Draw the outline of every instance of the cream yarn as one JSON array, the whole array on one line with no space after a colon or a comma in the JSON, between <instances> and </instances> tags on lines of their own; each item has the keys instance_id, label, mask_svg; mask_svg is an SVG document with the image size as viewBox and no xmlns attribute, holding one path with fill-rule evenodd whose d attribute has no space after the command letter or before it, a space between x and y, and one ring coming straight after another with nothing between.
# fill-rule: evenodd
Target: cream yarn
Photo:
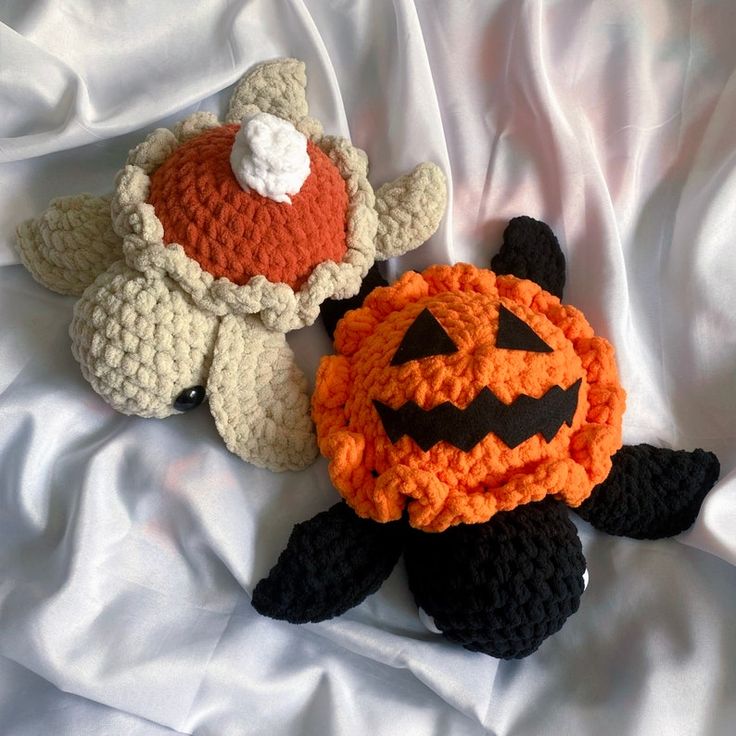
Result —
<instances>
[{"instance_id":1,"label":"cream yarn","mask_svg":"<svg viewBox=\"0 0 736 736\"><path fill-rule=\"evenodd\" d=\"M321 123L308 116L305 64L293 59L278 59L258 65L237 84L225 122L238 122L244 117L266 112L288 121L328 155L345 180L348 197L347 251L341 262L319 263L298 290L256 275L243 286L211 275L185 254L181 244L163 242L163 227L148 199L151 174L183 143L220 124L215 115L199 111L169 130L159 128L132 150L116 181L112 198L83 195L55 199L42 216L18 226L18 247L23 263L38 281L59 293L79 295L70 329L73 352L91 386L117 411L149 417L163 417L176 412L175 399L185 388L205 386L217 428L229 449L250 463L274 470L295 470L311 464L317 453L305 380L284 337L287 331L314 323L324 299L353 297L374 261L399 255L419 246L438 226L447 204L444 175L434 164L426 163L375 192L367 180L368 166L366 155L343 138L323 135Z\"/></svg>"}]
</instances>

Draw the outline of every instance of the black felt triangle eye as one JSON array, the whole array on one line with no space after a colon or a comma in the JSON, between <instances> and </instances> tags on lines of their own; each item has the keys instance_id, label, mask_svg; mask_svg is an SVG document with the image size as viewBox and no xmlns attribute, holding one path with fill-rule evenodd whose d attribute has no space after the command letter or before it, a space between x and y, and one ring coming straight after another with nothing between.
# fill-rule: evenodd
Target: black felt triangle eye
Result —
<instances>
[{"instance_id":1,"label":"black felt triangle eye","mask_svg":"<svg viewBox=\"0 0 736 736\"><path fill-rule=\"evenodd\" d=\"M441 325L429 310L425 308L414 321L405 334L391 361L392 366L400 365L412 361L436 355L447 355L457 352L457 347Z\"/></svg>"},{"instance_id":2,"label":"black felt triangle eye","mask_svg":"<svg viewBox=\"0 0 736 736\"><path fill-rule=\"evenodd\" d=\"M496 340L496 347L506 349L545 353L553 352L553 348L548 345L521 319L504 307L500 305L498 330Z\"/></svg>"}]
</instances>

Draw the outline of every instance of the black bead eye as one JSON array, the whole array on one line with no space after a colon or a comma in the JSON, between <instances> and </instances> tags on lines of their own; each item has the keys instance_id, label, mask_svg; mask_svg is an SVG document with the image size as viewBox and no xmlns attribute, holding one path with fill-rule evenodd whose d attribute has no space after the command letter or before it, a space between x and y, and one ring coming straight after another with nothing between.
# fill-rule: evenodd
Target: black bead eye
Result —
<instances>
[{"instance_id":1,"label":"black bead eye","mask_svg":"<svg viewBox=\"0 0 736 736\"><path fill-rule=\"evenodd\" d=\"M173 405L175 410L182 412L188 411L194 409L202 403L206 395L205 388L201 384L184 389L176 398Z\"/></svg>"},{"instance_id":2,"label":"black bead eye","mask_svg":"<svg viewBox=\"0 0 736 736\"><path fill-rule=\"evenodd\" d=\"M525 322L503 306L500 305L498 329L495 346L499 348L544 353L554 352L552 348L548 345Z\"/></svg>"}]
</instances>

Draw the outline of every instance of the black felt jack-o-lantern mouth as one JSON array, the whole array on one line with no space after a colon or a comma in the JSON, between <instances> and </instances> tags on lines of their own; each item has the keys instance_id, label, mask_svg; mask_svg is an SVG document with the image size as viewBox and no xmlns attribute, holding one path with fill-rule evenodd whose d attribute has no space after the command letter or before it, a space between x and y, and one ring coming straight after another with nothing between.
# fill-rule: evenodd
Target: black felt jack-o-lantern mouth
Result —
<instances>
[{"instance_id":1,"label":"black felt jack-o-lantern mouth","mask_svg":"<svg viewBox=\"0 0 736 736\"><path fill-rule=\"evenodd\" d=\"M372 400L391 443L396 443L404 436L411 437L424 452L443 440L467 453L492 432L512 449L537 434L541 434L548 443L554 438L563 424L571 426L578 403L578 395L581 383L580 378L569 387L553 386L537 398L521 393L511 404L505 404L487 387L482 388L468 406L460 408L447 401L425 411L412 400L395 409L377 399ZM405 334L391 361L391 366L398 366L414 360L455 353L459 349L429 309L425 308L414 321ZM500 306L498 330L495 342L495 348L545 353L554 351L527 324L504 306Z\"/></svg>"},{"instance_id":2,"label":"black felt jack-o-lantern mouth","mask_svg":"<svg viewBox=\"0 0 736 736\"><path fill-rule=\"evenodd\" d=\"M411 437L425 452L442 440L467 453L492 432L512 449L540 432L548 443L555 437L563 424L571 426L578 402L578 394L582 379L578 379L568 390L554 385L540 399L522 394L510 404L505 404L486 387L481 390L473 401L463 410L449 402L444 402L429 410L423 410L413 401L407 402L398 409L394 409L375 399L374 404L387 434L392 443L396 443L405 435Z\"/></svg>"}]
</instances>

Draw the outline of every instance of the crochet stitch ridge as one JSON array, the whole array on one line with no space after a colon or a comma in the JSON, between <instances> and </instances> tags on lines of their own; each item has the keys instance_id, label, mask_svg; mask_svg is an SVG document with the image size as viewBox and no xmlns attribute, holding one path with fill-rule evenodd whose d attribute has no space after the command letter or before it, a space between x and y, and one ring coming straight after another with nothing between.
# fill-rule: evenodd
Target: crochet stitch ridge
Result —
<instances>
[{"instance_id":1,"label":"crochet stitch ridge","mask_svg":"<svg viewBox=\"0 0 736 736\"><path fill-rule=\"evenodd\" d=\"M407 582L426 628L473 651L505 659L528 657L578 609L586 584L586 564L577 530L568 515L568 506L599 530L638 539L660 539L690 528L721 470L713 452L622 445L621 428L625 394L619 383L612 345L595 334L581 312L561 302L565 278L565 257L550 227L525 215L510 220L492 271L465 264L430 267L422 273L409 272L390 287L374 267L357 298L322 311L337 352L321 362L312 404L322 454L329 458L331 480L345 500L296 527L275 566L253 589L252 604L260 614L296 623L328 620L362 602L393 569L392 561L403 552Z\"/></svg>"},{"instance_id":2,"label":"crochet stitch ridge","mask_svg":"<svg viewBox=\"0 0 736 736\"><path fill-rule=\"evenodd\" d=\"M383 522L400 518L406 507L412 527L437 532L459 523L477 523L489 520L495 513L539 500L549 493L577 507L610 472L612 455L620 448L625 394L619 383L611 345L595 335L582 314L532 282L463 265L432 267L421 274L410 272L392 286L377 289L367 297L362 308L347 313L335 332L336 356L324 357L320 365L312 407L322 453L330 459L330 474L335 486L359 515ZM491 432L467 453L442 440L425 452L407 435L392 444L387 436L373 402L377 399L396 410L410 399L426 412L446 401L463 410L486 386L506 405L523 395L539 398L556 386L566 389L582 379L573 422L562 426L549 443L538 433L512 449ZM456 353L429 357L393 367L390 362L408 328L424 309L429 309L458 347ZM493 348L500 304L523 320L554 350L546 354Z\"/></svg>"},{"instance_id":3,"label":"crochet stitch ridge","mask_svg":"<svg viewBox=\"0 0 736 736\"><path fill-rule=\"evenodd\" d=\"M244 191L232 175L229 157L239 125L225 125L205 132L181 145L151 175L150 193L148 198L164 228L164 244L179 243L189 257L198 262L203 269L217 278L224 277L239 285L246 284L253 275L261 274L273 282L283 282L297 290L318 263L325 261L340 262L347 250L346 235L348 202L345 181L327 155L311 142L306 143L312 171L298 194L292 197L292 205L285 205L268 199L253 191Z\"/></svg>"},{"instance_id":4,"label":"crochet stitch ridge","mask_svg":"<svg viewBox=\"0 0 736 736\"><path fill-rule=\"evenodd\" d=\"M21 259L34 278L54 291L79 297L69 329L73 352L87 381L112 407L124 413L159 418L194 409L206 400L224 444L246 461L277 471L304 469L318 453L309 408L308 384L284 336L288 332L314 323L325 300L354 298L375 261L400 255L421 245L438 227L448 200L444 175L435 164L424 162L375 191L368 179L368 156L344 138L324 134L322 125L308 114L305 64L295 59L272 59L249 69L234 89L223 125L213 112L197 111L170 129L155 129L131 150L116 178L111 196L74 195L54 199L40 216L17 226L17 244Z\"/></svg>"},{"instance_id":5,"label":"crochet stitch ridge","mask_svg":"<svg viewBox=\"0 0 736 736\"><path fill-rule=\"evenodd\" d=\"M362 279L377 255L374 241L378 221L375 196L367 177L367 159L364 153L342 138L326 135L313 141L338 170L345 183L345 190L349 198L346 216L346 252L339 262L328 260L316 264L297 292L285 282L272 282L264 274L257 274L241 285L224 277L216 278L188 255L180 243L164 244L164 228L156 210L148 201L152 175L178 147L213 127L211 120L197 113L186 119L173 135L168 129L156 129L130 155L126 167L119 173L111 203L114 229L123 240L123 254L129 266L143 272L156 271L167 274L189 293L198 307L218 315L258 313L267 328L284 332L313 323L319 314L319 305L327 298L342 298L357 293ZM427 184L425 170L434 168L429 164L418 166L411 176L399 178L407 193L414 186ZM418 218L419 230L423 228L423 218Z\"/></svg>"}]
</instances>

